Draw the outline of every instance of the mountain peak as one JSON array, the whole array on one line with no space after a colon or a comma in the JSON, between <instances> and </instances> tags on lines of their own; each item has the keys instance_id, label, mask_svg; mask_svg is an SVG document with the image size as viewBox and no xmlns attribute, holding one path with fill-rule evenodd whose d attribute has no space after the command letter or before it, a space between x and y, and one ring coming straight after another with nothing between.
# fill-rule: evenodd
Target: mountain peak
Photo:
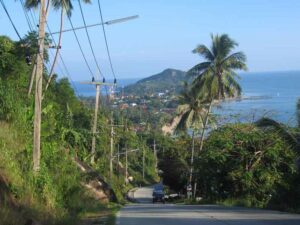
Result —
<instances>
[{"instance_id":1,"label":"mountain peak","mask_svg":"<svg viewBox=\"0 0 300 225\"><path fill-rule=\"evenodd\" d=\"M163 72L148 77L140 80L135 84L130 85L124 88L125 92L130 93L140 93L147 94L151 93L164 92L165 90L174 89L181 89L178 87L182 86L182 83L185 79L186 72L180 70L169 68L162 71Z\"/></svg>"}]
</instances>

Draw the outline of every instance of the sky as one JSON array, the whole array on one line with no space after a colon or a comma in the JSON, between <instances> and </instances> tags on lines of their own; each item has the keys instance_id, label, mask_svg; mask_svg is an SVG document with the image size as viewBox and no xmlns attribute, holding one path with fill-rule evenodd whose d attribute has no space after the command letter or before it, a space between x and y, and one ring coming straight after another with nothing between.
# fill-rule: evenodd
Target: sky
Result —
<instances>
[{"instance_id":1,"label":"sky","mask_svg":"<svg viewBox=\"0 0 300 225\"><path fill-rule=\"evenodd\" d=\"M247 56L248 72L283 71L300 70L300 0L183 0L101 0L104 21L135 15L139 15L138 19L112 25L105 26L113 65L117 78L142 78L158 73L168 68L187 70L204 59L191 52L199 44L210 45L210 35L226 33L239 44L235 51L243 51ZM72 79L76 81L92 79L72 32L67 32L63 34L61 53L70 73ZM110 79L113 77L110 69L103 36L102 27L88 28L97 60L106 79ZM8 10L20 34L25 35L29 29L19 0L4 0ZM97 0L93 0L91 5L82 5L87 24L94 24L100 22ZM7 35L14 40L18 39L2 7L0 7L0 35ZM97 74L96 65L93 59L84 29L77 32L92 71ZM50 10L48 22L52 32L59 30L59 24L60 12ZM74 8L72 19L75 27L82 26L83 24L77 0L73 0ZM61 70L61 61L55 71L61 76L65 76L65 72ZM65 18L65 29L70 28L69 21ZM38 18L38 9L33 12Z\"/></svg>"}]
</instances>

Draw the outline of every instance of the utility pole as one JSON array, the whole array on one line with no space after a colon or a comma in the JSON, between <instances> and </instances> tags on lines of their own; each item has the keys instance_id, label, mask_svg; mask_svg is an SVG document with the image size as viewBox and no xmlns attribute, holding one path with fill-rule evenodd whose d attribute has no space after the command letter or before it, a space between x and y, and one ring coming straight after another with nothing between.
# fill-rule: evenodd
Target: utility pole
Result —
<instances>
[{"instance_id":1,"label":"utility pole","mask_svg":"<svg viewBox=\"0 0 300 225\"><path fill-rule=\"evenodd\" d=\"M39 51L37 55L36 77L35 98L34 122L33 153L33 170L34 172L38 172L40 168L40 157L41 153L40 150L41 142L40 144L41 130L41 118L42 96L42 84L43 76L44 54L44 50L45 28L46 15L45 4L45 0L40 0L40 5L39 28L39 32L38 39Z\"/></svg>"},{"instance_id":2,"label":"utility pole","mask_svg":"<svg viewBox=\"0 0 300 225\"><path fill-rule=\"evenodd\" d=\"M120 168L120 144L118 144L118 151L117 158L117 162L118 168L117 166L118 170L118 177L120 172L119 166Z\"/></svg>"},{"instance_id":3,"label":"utility pole","mask_svg":"<svg viewBox=\"0 0 300 225\"><path fill-rule=\"evenodd\" d=\"M93 124L92 131L92 141L91 158L91 163L93 164L95 161L95 157L96 149L95 151L96 145L96 140L97 128L97 124L98 110L99 106L100 90L101 86L112 86L117 85L113 83L109 83L94 81L90 82L81 82L81 84L88 84L95 85L96 87L96 97L95 108Z\"/></svg>"},{"instance_id":4,"label":"utility pole","mask_svg":"<svg viewBox=\"0 0 300 225\"><path fill-rule=\"evenodd\" d=\"M145 149L143 146L143 152L142 165L143 165L142 170L142 175L144 181L145 175Z\"/></svg>"},{"instance_id":5,"label":"utility pole","mask_svg":"<svg viewBox=\"0 0 300 225\"><path fill-rule=\"evenodd\" d=\"M96 138L97 126L98 110L99 106L100 90L100 85L98 84L96 84L96 98L95 107L94 118L92 132L92 142L91 159L91 160L92 165L95 161L95 154Z\"/></svg>"},{"instance_id":6,"label":"utility pole","mask_svg":"<svg viewBox=\"0 0 300 225\"><path fill-rule=\"evenodd\" d=\"M125 183L127 186L128 180L128 153L139 151L141 149L130 149L132 150L127 149L127 145L124 146L126 147L122 149L125 149L125 151L121 153L118 153L118 157L120 155L124 155L125 153L125 175L124 173L125 179Z\"/></svg>"},{"instance_id":7,"label":"utility pole","mask_svg":"<svg viewBox=\"0 0 300 225\"><path fill-rule=\"evenodd\" d=\"M128 183L128 157L127 146L125 146L125 185L129 184Z\"/></svg>"},{"instance_id":8,"label":"utility pole","mask_svg":"<svg viewBox=\"0 0 300 225\"><path fill-rule=\"evenodd\" d=\"M111 129L110 144L110 182L112 185L113 173L113 154L114 148L113 150L114 144L113 138L114 134L114 126L113 117L113 113L112 111L111 120Z\"/></svg>"},{"instance_id":9,"label":"utility pole","mask_svg":"<svg viewBox=\"0 0 300 225\"><path fill-rule=\"evenodd\" d=\"M111 114L111 127L110 144L110 181L112 185L113 179L113 167L114 151L114 136L115 134L114 127L123 127L123 125L116 125L114 124L113 115L113 111ZM119 165L119 144L118 146L118 167Z\"/></svg>"},{"instance_id":10,"label":"utility pole","mask_svg":"<svg viewBox=\"0 0 300 225\"><path fill-rule=\"evenodd\" d=\"M154 138L153 149L154 156L155 162L155 170L157 171L158 160L157 157L156 142Z\"/></svg>"}]
</instances>

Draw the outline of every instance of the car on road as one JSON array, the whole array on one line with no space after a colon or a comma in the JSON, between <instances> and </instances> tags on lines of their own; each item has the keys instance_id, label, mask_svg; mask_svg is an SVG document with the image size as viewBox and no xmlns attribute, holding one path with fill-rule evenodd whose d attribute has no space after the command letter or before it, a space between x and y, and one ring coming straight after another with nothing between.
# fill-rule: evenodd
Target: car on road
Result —
<instances>
[{"instance_id":1,"label":"car on road","mask_svg":"<svg viewBox=\"0 0 300 225\"><path fill-rule=\"evenodd\" d=\"M152 197L153 195L153 203L158 202L166 203L165 202L165 195L163 189L154 189L153 192Z\"/></svg>"}]
</instances>

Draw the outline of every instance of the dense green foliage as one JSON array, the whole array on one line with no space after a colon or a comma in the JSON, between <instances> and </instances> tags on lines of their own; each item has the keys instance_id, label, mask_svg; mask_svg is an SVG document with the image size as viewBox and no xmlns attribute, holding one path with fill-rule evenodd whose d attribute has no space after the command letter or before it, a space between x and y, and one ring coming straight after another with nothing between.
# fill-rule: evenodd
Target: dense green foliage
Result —
<instances>
[{"instance_id":1,"label":"dense green foliage","mask_svg":"<svg viewBox=\"0 0 300 225\"><path fill-rule=\"evenodd\" d=\"M206 198L216 201L222 201L230 199L234 199L238 200L247 206L253 206L264 207L273 202L285 202L286 206L293 203L282 197L283 191L286 195L293 196L287 190L295 192L293 184L299 175L295 164L296 154L283 139L275 132L264 130L250 124L238 124L236 125L227 125L211 133L204 145L204 149L197 162L197 170L201 194Z\"/></svg>"},{"instance_id":2,"label":"dense green foliage","mask_svg":"<svg viewBox=\"0 0 300 225\"><path fill-rule=\"evenodd\" d=\"M33 65L29 66L25 63L25 51L34 51L34 49L22 49L19 42L15 42L6 37L1 36L0 41L0 152L0 192L7 197L4 204L1 203L0 212L0 218L6 218L0 222L16 224L29 218L50 224L55 223L67 224L69 219L71 224L75 224L77 217L89 210L104 208L103 203L95 200L91 193L84 188L83 184L93 178L82 173L74 163L74 159L89 163L90 159L91 139L91 125L93 110L77 98L67 78L54 79L44 95L42 106L41 161L41 169L37 175L32 173L32 140L34 109L34 96L27 96L28 86ZM145 141L140 138L132 128L129 121L125 127L115 127L115 153L120 145L120 152L124 152L124 148L145 148L145 177L144 181L141 174L142 160L142 150L128 155L129 171L129 176L133 176L133 182L125 187L124 168L125 156L121 155L120 160L123 165L120 169L114 160L114 175L112 185L119 201L123 201L124 193L133 185L152 182L157 179L154 167L154 158L150 148ZM109 182L110 121L111 113L103 107L99 113L97 142L96 149L96 163L92 166L94 171L101 176L104 181ZM121 124L124 120L118 115L114 115L115 124ZM26 42L32 39L32 35L28 35L22 41ZM48 79L48 75L45 70L43 78Z\"/></svg>"}]
</instances>

